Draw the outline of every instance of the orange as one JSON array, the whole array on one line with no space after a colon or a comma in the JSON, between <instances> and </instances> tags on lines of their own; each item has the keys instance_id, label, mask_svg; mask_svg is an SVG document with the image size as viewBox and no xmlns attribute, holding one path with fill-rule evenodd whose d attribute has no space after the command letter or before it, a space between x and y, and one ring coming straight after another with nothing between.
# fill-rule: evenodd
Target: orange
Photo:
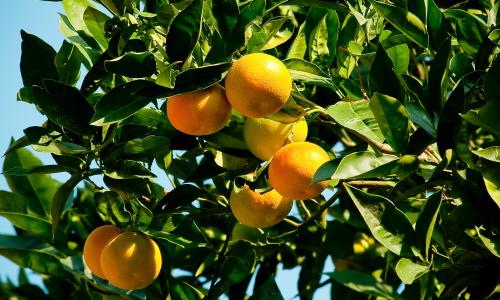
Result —
<instances>
[{"instance_id":1,"label":"orange","mask_svg":"<svg viewBox=\"0 0 500 300\"><path fill-rule=\"evenodd\" d=\"M230 206L233 213L237 220L242 224L249 227L258 228L263 228L272 226L280 222L287 216L291 209L293 202L280 195L277 191L271 190L262 194L251 190L246 184L241 190L233 190L230 196Z\"/></svg>"},{"instance_id":2,"label":"orange","mask_svg":"<svg viewBox=\"0 0 500 300\"><path fill-rule=\"evenodd\" d=\"M100 261L102 268L107 280L113 285L119 288L127 290L132 290L145 288L153 282L159 274L162 263L162 259L159 247L153 240L144 234L133 232L124 232L109 242L103 250L101 256Z\"/></svg>"},{"instance_id":3,"label":"orange","mask_svg":"<svg viewBox=\"0 0 500 300\"><path fill-rule=\"evenodd\" d=\"M228 121L231 115L231 107L226 98L224 88L218 84L212 86L203 90L194 91L169 97L167 101L167 115L169 120L173 127L182 132L191 135L199 136L212 134L218 131L224 127Z\"/></svg>"},{"instance_id":4,"label":"orange","mask_svg":"<svg viewBox=\"0 0 500 300\"><path fill-rule=\"evenodd\" d=\"M306 120L302 117L296 122L288 124L281 123L270 119L262 118L255 119L249 118L245 121L243 131L244 139L250 151L258 158L262 160L270 160L277 150L278 150L284 145L289 142L306 141L308 130L308 126Z\"/></svg>"},{"instance_id":5,"label":"orange","mask_svg":"<svg viewBox=\"0 0 500 300\"><path fill-rule=\"evenodd\" d=\"M103 249L108 242L117 236L121 233L120 229L113 225L105 225L97 228L92 231L87 238L84 245L83 256L85 262L91 272L101 278L105 279L105 276L101 267L100 262L100 257Z\"/></svg>"},{"instance_id":6,"label":"orange","mask_svg":"<svg viewBox=\"0 0 500 300\"><path fill-rule=\"evenodd\" d=\"M225 85L227 98L234 109L245 116L253 118L259 118L273 113L281 109L288 100L292 89L292 78L286 66L278 59L270 55L262 53L253 53L244 56L239 59L231 66L225 79Z\"/></svg>"},{"instance_id":7,"label":"orange","mask_svg":"<svg viewBox=\"0 0 500 300\"><path fill-rule=\"evenodd\" d=\"M286 145L276 152L269 166L269 179L271 186L275 189L282 195L290 199L297 200L303 200L317 197L325 189L328 184L327 182L323 182L312 184L313 176L321 165L330 160L327 152L317 145L309 142L294 142Z\"/></svg>"}]
</instances>

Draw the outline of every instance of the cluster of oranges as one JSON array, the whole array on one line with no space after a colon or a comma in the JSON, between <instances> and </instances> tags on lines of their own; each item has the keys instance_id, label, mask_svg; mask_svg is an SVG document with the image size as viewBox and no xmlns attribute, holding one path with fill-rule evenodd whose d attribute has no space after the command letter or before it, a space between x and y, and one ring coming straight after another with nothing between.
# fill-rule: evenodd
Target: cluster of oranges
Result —
<instances>
[{"instance_id":1,"label":"cluster of oranges","mask_svg":"<svg viewBox=\"0 0 500 300\"><path fill-rule=\"evenodd\" d=\"M162 263L162 259L160 250L157 244L149 237L141 233L124 231L113 225L104 225L93 230L88 236L84 246L83 257L86 264L92 273L119 288L127 290L132 290L145 288L153 282L159 274Z\"/></svg>"},{"instance_id":2,"label":"cluster of oranges","mask_svg":"<svg viewBox=\"0 0 500 300\"><path fill-rule=\"evenodd\" d=\"M246 118L243 130L243 135L249 150L258 158L265 161L271 160L268 172L271 190L264 193L254 192L246 185L239 189L234 189L230 197L230 205L233 213L240 223L250 227L263 228L275 225L286 217L292 208L293 200L303 200L316 197L326 188L327 182L312 183L312 178L319 167L330 159L326 151L314 143L306 142L308 128L306 120L302 118L291 124L284 124L270 119L266 117L280 110L289 99L292 89L292 78L286 66L278 59L270 55L262 53L244 55L232 65L225 79L225 88L218 84L203 90L190 92L170 97L167 101L167 115L172 126L184 133L197 136L209 135L221 130L231 117L232 108Z\"/></svg>"}]
</instances>

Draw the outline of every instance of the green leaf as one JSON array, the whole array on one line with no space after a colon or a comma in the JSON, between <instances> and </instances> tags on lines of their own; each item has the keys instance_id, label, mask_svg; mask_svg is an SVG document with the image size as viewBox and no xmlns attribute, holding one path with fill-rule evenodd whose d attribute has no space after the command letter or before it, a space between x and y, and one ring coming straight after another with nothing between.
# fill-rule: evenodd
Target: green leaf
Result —
<instances>
[{"instance_id":1,"label":"green leaf","mask_svg":"<svg viewBox=\"0 0 500 300\"><path fill-rule=\"evenodd\" d=\"M149 235L158 239L165 240L169 242L182 248L190 249L191 248L195 248L206 247L207 245L202 243L198 243L188 240L185 238L169 232L161 231L150 230L145 232L145 234Z\"/></svg>"},{"instance_id":2,"label":"green leaf","mask_svg":"<svg viewBox=\"0 0 500 300\"><path fill-rule=\"evenodd\" d=\"M305 60L292 58L284 60L283 62L289 71L293 80L302 82L305 84L317 85L335 89L336 86L331 79L328 74L324 73L318 66L312 63Z\"/></svg>"},{"instance_id":3,"label":"green leaf","mask_svg":"<svg viewBox=\"0 0 500 300\"><path fill-rule=\"evenodd\" d=\"M484 149L476 150L472 150L472 152L482 158L486 159L490 161L496 162L500 162L500 146L494 146Z\"/></svg>"},{"instance_id":4,"label":"green leaf","mask_svg":"<svg viewBox=\"0 0 500 300\"><path fill-rule=\"evenodd\" d=\"M95 8L89 6L85 10L83 16L83 21L88 31L99 44L103 50L108 48L108 41L105 36L105 24L109 19L109 17Z\"/></svg>"},{"instance_id":5,"label":"green leaf","mask_svg":"<svg viewBox=\"0 0 500 300\"><path fill-rule=\"evenodd\" d=\"M291 17L276 17L266 22L258 32L254 33L248 42L247 47L247 53L257 52L272 49L284 43L293 35L294 27Z\"/></svg>"},{"instance_id":6,"label":"green leaf","mask_svg":"<svg viewBox=\"0 0 500 300\"><path fill-rule=\"evenodd\" d=\"M35 272L45 274L61 277L67 276L67 273L60 263L58 258L52 253L55 249L46 244L41 243L38 239L31 237L16 236L0 235L0 255L2 255L21 267L29 268Z\"/></svg>"},{"instance_id":7,"label":"green leaf","mask_svg":"<svg viewBox=\"0 0 500 300\"><path fill-rule=\"evenodd\" d=\"M500 99L500 92L498 88L498 78L500 78L500 58L496 57L498 58L495 60L486 74L485 83L485 87L486 97L491 101Z\"/></svg>"},{"instance_id":8,"label":"green leaf","mask_svg":"<svg viewBox=\"0 0 500 300\"><path fill-rule=\"evenodd\" d=\"M173 68L177 65L174 63L175 64L170 64L167 66L159 73L155 82L159 85L170 89L174 88L175 82L175 78L179 73L180 72L176 70Z\"/></svg>"},{"instance_id":9,"label":"green leaf","mask_svg":"<svg viewBox=\"0 0 500 300\"><path fill-rule=\"evenodd\" d=\"M239 240L230 246L225 255L220 271L220 281L216 283L214 287L216 290L216 296L218 296L231 285L235 284L243 280L254 271L256 263L256 253L251 244L243 240Z\"/></svg>"},{"instance_id":10,"label":"green leaf","mask_svg":"<svg viewBox=\"0 0 500 300\"><path fill-rule=\"evenodd\" d=\"M140 163L136 161L132 160L117 160L109 159L105 161L106 168L103 173L112 178L117 179L143 178L153 178L157 176L149 170Z\"/></svg>"},{"instance_id":11,"label":"green leaf","mask_svg":"<svg viewBox=\"0 0 500 300\"><path fill-rule=\"evenodd\" d=\"M31 235L38 236L47 240L51 240L51 224L45 219L35 215L31 215L28 208L30 200L18 194L5 191L0 191L0 215L7 219L16 227L25 230Z\"/></svg>"},{"instance_id":12,"label":"green leaf","mask_svg":"<svg viewBox=\"0 0 500 300\"><path fill-rule=\"evenodd\" d=\"M373 62L371 66L368 81L369 85L372 93L379 93L387 95L394 97L398 99L402 99L401 84L394 69L393 64L391 60L383 46L379 43L375 57Z\"/></svg>"},{"instance_id":13,"label":"green leaf","mask_svg":"<svg viewBox=\"0 0 500 300\"><path fill-rule=\"evenodd\" d=\"M410 39L422 47L427 48L428 46L428 38L426 29L425 25L417 16L405 9L392 5L373 0L368 0L377 12L379 14L392 25L407 36Z\"/></svg>"},{"instance_id":14,"label":"green leaf","mask_svg":"<svg viewBox=\"0 0 500 300\"><path fill-rule=\"evenodd\" d=\"M442 200L442 190L430 196L425 203L423 208L418 217L415 228L416 232L417 242L419 246L423 253L425 260L429 262L429 249L434 229L438 216Z\"/></svg>"},{"instance_id":15,"label":"green leaf","mask_svg":"<svg viewBox=\"0 0 500 300\"><path fill-rule=\"evenodd\" d=\"M335 11L329 11L319 22L311 32L310 39L308 44L309 54L311 62L323 67L327 69L333 62L336 51L340 25L338 16Z\"/></svg>"},{"instance_id":16,"label":"green leaf","mask_svg":"<svg viewBox=\"0 0 500 300\"><path fill-rule=\"evenodd\" d=\"M447 149L451 149L455 150L457 146L460 130L463 120L461 119L459 114L464 112L465 108L465 94L463 81L460 81L450 95L441 112L437 128L437 143L440 155L443 156Z\"/></svg>"},{"instance_id":17,"label":"green leaf","mask_svg":"<svg viewBox=\"0 0 500 300\"><path fill-rule=\"evenodd\" d=\"M340 47L347 49L349 45L352 41L356 40L359 32L360 28L359 24L354 16L350 14L348 14L343 23L341 27L337 44L339 48ZM349 51L340 51L337 56L337 64L339 69L338 73L341 77L345 78L349 78L356 64L357 60Z\"/></svg>"},{"instance_id":18,"label":"green leaf","mask_svg":"<svg viewBox=\"0 0 500 300\"><path fill-rule=\"evenodd\" d=\"M449 18L455 19L456 23L456 34L458 42L462 48L469 55L474 57L478 52L483 42L486 37L487 28L487 24L480 18L462 9L448 9L443 12Z\"/></svg>"},{"instance_id":19,"label":"green leaf","mask_svg":"<svg viewBox=\"0 0 500 300\"><path fill-rule=\"evenodd\" d=\"M138 78L147 77L153 74L156 70L156 63L154 57L151 53L146 51L147 52L128 52L123 55L110 60L105 60L104 65L105 69L110 72L132 78Z\"/></svg>"},{"instance_id":20,"label":"green leaf","mask_svg":"<svg viewBox=\"0 0 500 300\"><path fill-rule=\"evenodd\" d=\"M201 32L203 8L203 0L195 0L178 14L170 27L167 38L166 49L167 54L171 62L180 61L184 61L189 57L197 42Z\"/></svg>"},{"instance_id":21,"label":"green leaf","mask_svg":"<svg viewBox=\"0 0 500 300\"><path fill-rule=\"evenodd\" d=\"M327 107L327 113L338 123L342 126L350 129L374 141L380 142L384 142L384 137L378 125L374 115L370 109L368 100L361 100L356 102L340 101L331 106Z\"/></svg>"},{"instance_id":22,"label":"green leaf","mask_svg":"<svg viewBox=\"0 0 500 300\"><path fill-rule=\"evenodd\" d=\"M415 232L411 224L403 212L396 207L391 201L384 197L377 195L368 193L348 185L344 183L344 186L374 237L389 250L397 255L405 257L410 257L414 254L412 247L415 241Z\"/></svg>"},{"instance_id":23,"label":"green leaf","mask_svg":"<svg viewBox=\"0 0 500 300\"><path fill-rule=\"evenodd\" d=\"M168 151L170 146L170 141L168 138L161 136L146 136L148 137L136 139L128 141L123 147L123 152L124 156L129 157L144 157L152 159L158 154L164 152Z\"/></svg>"},{"instance_id":24,"label":"green leaf","mask_svg":"<svg viewBox=\"0 0 500 300\"><path fill-rule=\"evenodd\" d=\"M59 74L60 81L68 85L74 85L78 80L80 75L81 59L81 54L76 46L63 40L63 43L59 51L55 57L55 65Z\"/></svg>"},{"instance_id":25,"label":"green leaf","mask_svg":"<svg viewBox=\"0 0 500 300\"><path fill-rule=\"evenodd\" d=\"M496 163L492 163L492 165L483 168L482 172L483 178L487 191L491 198L496 204L500 209L500 169Z\"/></svg>"},{"instance_id":26,"label":"green leaf","mask_svg":"<svg viewBox=\"0 0 500 300\"><path fill-rule=\"evenodd\" d=\"M95 113L90 122L94 125L103 126L101 125L115 123L130 116L145 106L152 101L152 98L143 96L140 91L146 87L150 87L153 83L145 80L135 80L117 86L103 96L95 105Z\"/></svg>"},{"instance_id":27,"label":"green leaf","mask_svg":"<svg viewBox=\"0 0 500 300\"><path fill-rule=\"evenodd\" d=\"M30 200L28 205L30 210L31 211L41 216L50 216L50 211L52 200L56 192L60 185L60 183L47 175L31 174L33 175L21 176L4 175L9 186L12 191L21 195ZM3 172L16 168L29 168L41 166L43 165L41 161L29 151L25 149L19 149L6 155L3 166Z\"/></svg>"},{"instance_id":28,"label":"green leaf","mask_svg":"<svg viewBox=\"0 0 500 300\"><path fill-rule=\"evenodd\" d=\"M76 170L74 169L66 166L56 165L44 165L42 166L37 166L28 168L24 168L17 166L11 169L6 170L1 174L5 175L18 176L23 176L33 174L48 174L64 172L73 172Z\"/></svg>"},{"instance_id":29,"label":"green leaf","mask_svg":"<svg viewBox=\"0 0 500 300\"><path fill-rule=\"evenodd\" d=\"M500 137L500 124L497 119L500 114L500 100L490 101L480 108L468 111L466 114L461 114L462 118L468 122L472 124L483 128Z\"/></svg>"},{"instance_id":30,"label":"green leaf","mask_svg":"<svg viewBox=\"0 0 500 300\"><path fill-rule=\"evenodd\" d=\"M107 51L99 57L89 70L85 76L82 83L81 87L81 91L85 96L89 96L96 91L106 75L110 74L104 67L104 62L112 58Z\"/></svg>"},{"instance_id":31,"label":"green leaf","mask_svg":"<svg viewBox=\"0 0 500 300\"><path fill-rule=\"evenodd\" d=\"M335 172L332 177L333 179L362 178L367 178L362 175L374 170L381 166L398 159L398 156L388 155L377 156L372 152L364 151L362 152L355 152L343 157ZM377 178L379 174L374 174Z\"/></svg>"},{"instance_id":32,"label":"green leaf","mask_svg":"<svg viewBox=\"0 0 500 300\"><path fill-rule=\"evenodd\" d=\"M429 94L428 101L423 103L429 111L439 114L441 111L446 101L448 95L449 73L449 67L451 56L451 40L447 39L439 49L432 62L429 74Z\"/></svg>"},{"instance_id":33,"label":"green leaf","mask_svg":"<svg viewBox=\"0 0 500 300\"><path fill-rule=\"evenodd\" d=\"M56 57L56 51L48 44L34 35L29 34L22 30L21 31L22 42L21 47L22 52L21 57L20 68L24 86L27 87L34 85L42 86L42 81L45 79L59 79L59 75L56 66L53 64Z\"/></svg>"},{"instance_id":34,"label":"green leaf","mask_svg":"<svg viewBox=\"0 0 500 300\"><path fill-rule=\"evenodd\" d=\"M478 236L485 247L495 256L500 258L500 237L497 235L492 234L487 232L478 227L475 227Z\"/></svg>"},{"instance_id":35,"label":"green leaf","mask_svg":"<svg viewBox=\"0 0 500 300\"><path fill-rule=\"evenodd\" d=\"M402 104L395 98L377 93L375 93L371 99L369 105L375 117L388 144L398 153L403 153L406 149L409 143L410 123L410 116Z\"/></svg>"},{"instance_id":36,"label":"green leaf","mask_svg":"<svg viewBox=\"0 0 500 300\"><path fill-rule=\"evenodd\" d=\"M394 71L398 74L405 74L408 72L408 68L410 59L410 53L409 48L405 41L404 35L396 34L398 35L392 35L391 36L392 32L388 30L384 30L379 37L379 41L385 49L394 66ZM396 40L394 45L390 44L392 39Z\"/></svg>"},{"instance_id":37,"label":"green leaf","mask_svg":"<svg viewBox=\"0 0 500 300\"><path fill-rule=\"evenodd\" d=\"M416 263L409 259L405 258L401 258L396 265L395 270L398 276L402 281L404 283L408 285L412 284L414 281L429 271L430 266L423 265Z\"/></svg>"},{"instance_id":38,"label":"green leaf","mask_svg":"<svg viewBox=\"0 0 500 300\"><path fill-rule=\"evenodd\" d=\"M271 299L280 300L284 300L284 299L273 277L270 277L267 281L262 284L253 295L248 298L248 300L262 300Z\"/></svg>"},{"instance_id":39,"label":"green leaf","mask_svg":"<svg viewBox=\"0 0 500 300\"><path fill-rule=\"evenodd\" d=\"M65 208L66 208L68 200L71 196L71 194L77 185L82 179L82 174L74 174L71 178L60 187L54 196L52 203L51 211L52 221L52 231L55 233L60 221Z\"/></svg>"},{"instance_id":40,"label":"green leaf","mask_svg":"<svg viewBox=\"0 0 500 300\"><path fill-rule=\"evenodd\" d=\"M216 28L220 35L224 38L228 38L235 27L238 21L239 9L236 0L212 0L212 13L216 22Z\"/></svg>"},{"instance_id":41,"label":"green leaf","mask_svg":"<svg viewBox=\"0 0 500 300\"><path fill-rule=\"evenodd\" d=\"M402 299L393 289L390 285L386 284L380 279L373 276L369 274L357 271L351 270L347 270L345 271L337 271L326 274L331 278L337 282L351 289L364 294L376 297L379 296L387 299L394 300L398 300Z\"/></svg>"},{"instance_id":42,"label":"green leaf","mask_svg":"<svg viewBox=\"0 0 500 300\"><path fill-rule=\"evenodd\" d=\"M89 123L94 110L92 108L88 103L83 95L75 88L53 80L44 80L44 85L45 89L38 87L33 87L33 91L37 104L47 116L50 120L59 125L77 133L88 135L93 134L93 130Z\"/></svg>"},{"instance_id":43,"label":"green leaf","mask_svg":"<svg viewBox=\"0 0 500 300\"><path fill-rule=\"evenodd\" d=\"M24 136L12 142L11 143L6 151L3 156L4 156L12 152L13 151L23 148L31 144L28 138L24 134Z\"/></svg>"},{"instance_id":44,"label":"green leaf","mask_svg":"<svg viewBox=\"0 0 500 300\"><path fill-rule=\"evenodd\" d=\"M126 210L124 201L120 197L116 192L112 191L107 191L103 192L98 192L94 194L94 196L97 212L103 221L111 223L123 228L129 225L132 219L130 212Z\"/></svg>"},{"instance_id":45,"label":"green leaf","mask_svg":"<svg viewBox=\"0 0 500 300\"><path fill-rule=\"evenodd\" d=\"M132 219L133 225L135 229L141 231L145 231L148 227L151 222L153 217L153 213L140 201L136 199L133 199L129 201L129 203L132 207L133 212L132 217Z\"/></svg>"}]
</instances>

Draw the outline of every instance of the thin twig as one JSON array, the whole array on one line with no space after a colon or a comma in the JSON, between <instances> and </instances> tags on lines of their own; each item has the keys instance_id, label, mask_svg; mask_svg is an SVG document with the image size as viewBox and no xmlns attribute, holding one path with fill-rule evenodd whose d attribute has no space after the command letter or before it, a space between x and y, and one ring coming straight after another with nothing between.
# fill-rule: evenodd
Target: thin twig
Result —
<instances>
[{"instance_id":1,"label":"thin twig","mask_svg":"<svg viewBox=\"0 0 500 300\"><path fill-rule=\"evenodd\" d=\"M274 240L283 238L297 233L302 229L306 227L313 222L319 217L323 214L323 212L327 209L335 202L342 192L343 188L339 188L335 194L330 197L330 199L323 203L318 209L318 210L313 213L310 218L309 218L300 224L297 228L293 230L276 236L270 237L268 238Z\"/></svg>"},{"instance_id":2,"label":"thin twig","mask_svg":"<svg viewBox=\"0 0 500 300\"><path fill-rule=\"evenodd\" d=\"M372 140L359 133L356 131L349 128L344 128L366 142L374 148L378 149L380 152L388 154L395 154L395 152L392 148L391 146Z\"/></svg>"}]
</instances>

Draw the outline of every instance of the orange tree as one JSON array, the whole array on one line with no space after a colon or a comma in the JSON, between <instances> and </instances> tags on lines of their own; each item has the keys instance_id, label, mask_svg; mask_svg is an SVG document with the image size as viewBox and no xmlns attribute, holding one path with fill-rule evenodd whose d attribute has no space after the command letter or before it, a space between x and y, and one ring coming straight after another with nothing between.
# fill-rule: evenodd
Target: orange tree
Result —
<instances>
[{"instance_id":1,"label":"orange tree","mask_svg":"<svg viewBox=\"0 0 500 300\"><path fill-rule=\"evenodd\" d=\"M6 281L0 287L0 298L51 299L215 299L226 296L232 299L281 299L275 280L278 265L301 268L297 284L300 299L311 299L318 288L330 284L332 299L498 299L500 272L500 121L500 57L500 2L486 0L465 2L422 0L348 0L342 1L278 0L64 0L60 24L66 39L58 51L35 36L21 30L22 41L21 72L24 86L19 89L18 99L32 104L48 121L31 126L6 149L3 170L11 191L0 191L0 213L14 225L17 235L0 235L0 254L21 266L42 274L45 290L30 284L21 271L18 287ZM88 260L104 273L94 274L81 256L88 234L105 223L120 228L109 237L101 237ZM246 143L245 135L252 136L253 147L295 142L278 150L274 160L260 161ZM44 166L27 148L52 154L53 162ZM250 229L238 223L230 208L249 218ZM261 117L270 121L259 121L244 135L245 120ZM69 173L65 183L52 179L50 173ZM296 121L303 120L300 139L294 142ZM326 260L332 260L336 271L322 274ZM169 179L173 188L166 189L154 178ZM249 106L265 115L248 113ZM88 72L79 79L82 64ZM194 130L184 134L181 125Z\"/></svg>"}]
</instances>

